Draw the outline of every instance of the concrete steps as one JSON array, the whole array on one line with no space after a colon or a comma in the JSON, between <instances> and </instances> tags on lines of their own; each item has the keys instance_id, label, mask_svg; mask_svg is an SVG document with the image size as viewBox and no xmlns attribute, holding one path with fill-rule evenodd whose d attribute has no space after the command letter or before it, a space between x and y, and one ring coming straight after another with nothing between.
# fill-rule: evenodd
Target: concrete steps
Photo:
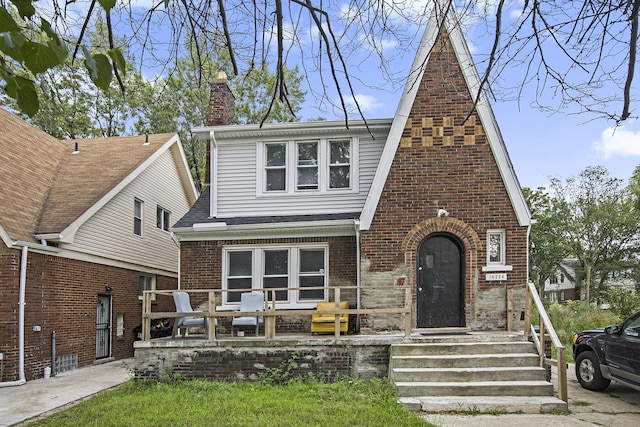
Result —
<instances>
[{"instance_id":1,"label":"concrete steps","mask_svg":"<svg viewBox=\"0 0 640 427\"><path fill-rule=\"evenodd\" d=\"M430 412L448 411L502 413L534 413L560 411L567 411L567 404L553 395L553 386L547 379L547 370L538 366L539 359L532 344L521 337L478 335L467 334L463 335L418 338L406 343L392 345L390 351L389 376L397 387L401 403L411 410Z\"/></svg>"}]
</instances>

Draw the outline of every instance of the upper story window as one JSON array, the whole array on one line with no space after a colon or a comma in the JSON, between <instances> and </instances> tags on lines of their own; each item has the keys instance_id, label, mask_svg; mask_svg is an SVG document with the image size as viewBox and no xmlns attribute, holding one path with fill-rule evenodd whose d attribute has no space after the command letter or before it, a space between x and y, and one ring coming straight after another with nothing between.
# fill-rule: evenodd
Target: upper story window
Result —
<instances>
[{"instance_id":1,"label":"upper story window","mask_svg":"<svg viewBox=\"0 0 640 427\"><path fill-rule=\"evenodd\" d=\"M167 210L161 207L162 206L157 206L157 228L161 229L165 231L169 231L170 224L171 220L171 213Z\"/></svg>"},{"instance_id":2,"label":"upper story window","mask_svg":"<svg viewBox=\"0 0 640 427\"><path fill-rule=\"evenodd\" d=\"M349 188L351 185L351 140L341 140L339 141L329 141L329 188Z\"/></svg>"},{"instance_id":3,"label":"upper story window","mask_svg":"<svg viewBox=\"0 0 640 427\"><path fill-rule=\"evenodd\" d=\"M285 143L279 143L277 144L265 144L265 191L284 191L288 188L286 186L287 180L286 172L287 162L287 152Z\"/></svg>"},{"instance_id":4,"label":"upper story window","mask_svg":"<svg viewBox=\"0 0 640 427\"><path fill-rule=\"evenodd\" d=\"M351 190L356 190L357 185L354 179L354 170L356 166L355 150L356 140L348 139L320 139L313 140L278 142L266 142L258 144L258 164L262 165L263 172L258 175L258 194L264 194L283 193L288 194Z\"/></svg>"},{"instance_id":5,"label":"upper story window","mask_svg":"<svg viewBox=\"0 0 640 427\"><path fill-rule=\"evenodd\" d=\"M143 214L143 202L136 198L134 201L134 222L133 220L134 225L133 230L135 235L142 236Z\"/></svg>"}]
</instances>

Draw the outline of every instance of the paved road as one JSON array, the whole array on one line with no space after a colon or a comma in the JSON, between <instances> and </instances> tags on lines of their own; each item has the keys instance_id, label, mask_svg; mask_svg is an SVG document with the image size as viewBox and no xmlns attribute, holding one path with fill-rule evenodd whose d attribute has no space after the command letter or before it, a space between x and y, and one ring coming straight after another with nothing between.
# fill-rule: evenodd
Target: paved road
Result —
<instances>
[{"instance_id":1,"label":"paved road","mask_svg":"<svg viewBox=\"0 0 640 427\"><path fill-rule=\"evenodd\" d=\"M577 426L636 427L640 426L640 392L613 383L603 392L593 392L583 389L579 384L575 376L574 364L570 364L568 372L569 415L532 414L480 415L463 416L457 415L429 414L424 416L428 421L441 427L471 426L476 427L572 427ZM555 369L554 369L552 381L556 384Z\"/></svg>"}]
</instances>

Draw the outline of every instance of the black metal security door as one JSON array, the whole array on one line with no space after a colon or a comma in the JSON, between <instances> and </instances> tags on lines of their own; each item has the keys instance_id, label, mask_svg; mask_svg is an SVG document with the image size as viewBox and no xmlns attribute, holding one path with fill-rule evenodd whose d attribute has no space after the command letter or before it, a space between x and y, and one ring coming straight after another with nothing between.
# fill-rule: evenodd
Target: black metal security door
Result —
<instances>
[{"instance_id":1,"label":"black metal security door","mask_svg":"<svg viewBox=\"0 0 640 427\"><path fill-rule=\"evenodd\" d=\"M464 268L461 244L451 236L445 235L434 235L423 240L418 247L417 274L417 328L426 328L457 327L465 326L464 307Z\"/></svg>"},{"instance_id":2,"label":"black metal security door","mask_svg":"<svg viewBox=\"0 0 640 427\"><path fill-rule=\"evenodd\" d=\"M98 295L97 305L96 326L96 359L110 357L111 326L111 295Z\"/></svg>"}]
</instances>

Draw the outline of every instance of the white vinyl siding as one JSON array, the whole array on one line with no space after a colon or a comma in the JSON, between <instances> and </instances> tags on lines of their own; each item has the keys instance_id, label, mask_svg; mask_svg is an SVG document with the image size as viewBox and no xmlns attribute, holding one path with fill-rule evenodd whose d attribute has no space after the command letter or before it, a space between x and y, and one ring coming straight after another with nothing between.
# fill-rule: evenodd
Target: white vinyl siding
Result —
<instances>
[{"instance_id":1,"label":"white vinyl siding","mask_svg":"<svg viewBox=\"0 0 640 427\"><path fill-rule=\"evenodd\" d=\"M155 206L159 205L171 213L171 220L175 221L183 216L189 209L189 203L183 188L171 153L167 151L162 155L80 227L76 233L74 241L69 247L81 252L170 272L177 273L179 249L170 234L156 226L156 211ZM133 202L137 198L145 203L142 238L132 233Z\"/></svg>"},{"instance_id":2,"label":"white vinyl siding","mask_svg":"<svg viewBox=\"0 0 640 427\"><path fill-rule=\"evenodd\" d=\"M280 138L272 141L259 141L246 139L234 140L218 140L218 159L216 176L212 180L213 185L217 185L217 217L222 218L244 216L326 214L360 212L364 204L386 141L386 135L376 135L375 141L369 135L363 134L345 138L337 137L326 138L330 141L353 140L352 149L357 147L357 152L351 153L350 189L340 188L329 188L327 181L323 184L326 191L295 191L285 194L281 191L270 193L256 186L264 185L264 179L258 179L258 174L263 175L265 171L264 159L258 160L259 143L264 150L264 144L284 142ZM326 176L329 172L328 163L325 171L321 172ZM325 153L319 154L329 157L328 148Z\"/></svg>"}]
</instances>

